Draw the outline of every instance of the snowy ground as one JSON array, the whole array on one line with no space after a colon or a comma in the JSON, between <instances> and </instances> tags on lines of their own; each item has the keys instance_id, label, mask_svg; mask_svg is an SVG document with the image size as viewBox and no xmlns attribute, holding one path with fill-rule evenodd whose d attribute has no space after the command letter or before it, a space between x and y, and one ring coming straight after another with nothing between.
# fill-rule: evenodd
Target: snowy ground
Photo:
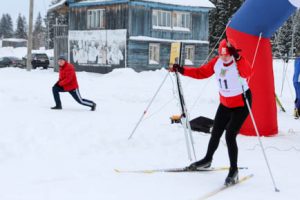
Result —
<instances>
[{"instance_id":1,"label":"snowy ground","mask_svg":"<svg viewBox=\"0 0 300 200\"><path fill-rule=\"evenodd\" d=\"M174 87L170 77L166 82L145 119L136 132L132 140L127 140L135 124L146 107L157 88L166 74L165 70L137 73L129 69L116 70L107 75L79 72L78 77L82 96L96 101L99 110L92 112L87 108L77 104L68 94L62 94L63 110L55 111L48 109L55 104L50 90L59 75L51 70L34 70L30 72L15 68L0 68L0 110L1 114L0 139L0 200L7 200L128 200L196 200L207 193L222 185L227 174L226 170L222 172L167 174L116 174L113 169L146 169L172 167L181 167L189 164L186 152L183 131L180 125L171 125L169 119L171 115L178 114L179 108L174 92ZM281 95L283 63L275 60L276 92L288 112L284 113L278 110L279 135L275 137L262 138L280 193L275 192L256 137L238 136L239 150L239 166L249 166L249 170L240 170L240 176L253 173L255 178L221 193L210 199L241 199L245 200L262 199L296 199L299 192L300 146L300 121L292 118L294 93L292 84L293 62L289 65L283 91ZM214 80L194 80L182 77L187 104L192 118L199 116L213 117L218 104L217 91ZM228 166L227 149L223 138L214 158L213 166ZM206 151L209 135L194 133L197 157L201 158ZM197 98L199 98L197 105L193 106Z\"/></svg>"}]
</instances>

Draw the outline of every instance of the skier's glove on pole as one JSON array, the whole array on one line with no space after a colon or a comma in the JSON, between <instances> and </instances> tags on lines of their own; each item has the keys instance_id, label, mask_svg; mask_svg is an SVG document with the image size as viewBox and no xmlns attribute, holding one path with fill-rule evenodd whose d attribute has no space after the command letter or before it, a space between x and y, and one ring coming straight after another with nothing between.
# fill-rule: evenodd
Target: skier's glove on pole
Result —
<instances>
[{"instance_id":1,"label":"skier's glove on pole","mask_svg":"<svg viewBox=\"0 0 300 200\"><path fill-rule=\"evenodd\" d=\"M233 56L236 61L240 60L240 56L239 51L242 51L239 49L234 48L236 47L230 46L228 48L229 54Z\"/></svg>"},{"instance_id":2,"label":"skier's glove on pole","mask_svg":"<svg viewBox=\"0 0 300 200\"><path fill-rule=\"evenodd\" d=\"M173 64L173 65L170 71L173 72L178 72L182 74L184 73L184 69L182 65L181 67L179 64Z\"/></svg>"}]
</instances>

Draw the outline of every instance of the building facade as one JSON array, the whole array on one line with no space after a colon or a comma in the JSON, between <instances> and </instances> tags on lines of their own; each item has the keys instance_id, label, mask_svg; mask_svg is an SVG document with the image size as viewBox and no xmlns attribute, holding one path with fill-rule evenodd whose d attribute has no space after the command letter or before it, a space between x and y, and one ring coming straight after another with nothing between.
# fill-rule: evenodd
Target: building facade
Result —
<instances>
[{"instance_id":1,"label":"building facade","mask_svg":"<svg viewBox=\"0 0 300 200\"><path fill-rule=\"evenodd\" d=\"M66 4L60 3L60 7L63 5L67 7L69 11L68 34L68 48L61 49L59 53L67 53L71 62L75 64L77 70L81 70L104 73L110 72L113 68L123 68L127 67L132 68L137 71L153 70L168 66L169 62L171 42L182 42L182 64L196 66L202 64L208 53L208 11L214 7L208 0L199 1L197 4L192 0L186 0L185 2L166 0L96 0L92 1L76 0L65 0Z\"/></svg>"}]
</instances>

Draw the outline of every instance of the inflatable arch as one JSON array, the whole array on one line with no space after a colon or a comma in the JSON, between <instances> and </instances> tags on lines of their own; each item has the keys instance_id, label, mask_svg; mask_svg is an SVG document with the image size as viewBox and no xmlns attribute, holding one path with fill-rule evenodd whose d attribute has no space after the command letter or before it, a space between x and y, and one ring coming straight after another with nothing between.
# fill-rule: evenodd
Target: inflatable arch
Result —
<instances>
[{"instance_id":1,"label":"inflatable arch","mask_svg":"<svg viewBox=\"0 0 300 200\"><path fill-rule=\"evenodd\" d=\"M226 31L226 36L237 44L237 48L242 49L241 54L246 57L251 64L253 64L253 72L250 78L249 83L253 96L252 110L260 135L265 136L270 136L278 134L277 113L275 98L275 94L272 59L272 54L270 38L274 33L300 6L300 0L246 0L241 7L233 16ZM241 134L248 135L256 135L251 119L248 117L240 131ZM256 58L254 60L254 56L257 47L258 46Z\"/></svg>"}]
</instances>

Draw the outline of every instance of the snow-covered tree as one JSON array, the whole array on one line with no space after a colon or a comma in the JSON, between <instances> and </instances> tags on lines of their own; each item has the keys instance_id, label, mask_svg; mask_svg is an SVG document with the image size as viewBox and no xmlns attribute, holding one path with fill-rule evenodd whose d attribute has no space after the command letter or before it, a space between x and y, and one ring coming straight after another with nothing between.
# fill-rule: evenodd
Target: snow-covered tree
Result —
<instances>
[{"instance_id":1,"label":"snow-covered tree","mask_svg":"<svg viewBox=\"0 0 300 200\"><path fill-rule=\"evenodd\" d=\"M26 19L23 15L23 18L20 13L17 19L17 27L15 33L15 37L18 38L27 39L27 32L26 23Z\"/></svg>"},{"instance_id":2,"label":"snow-covered tree","mask_svg":"<svg viewBox=\"0 0 300 200\"><path fill-rule=\"evenodd\" d=\"M295 52L298 54L295 56L300 56L300 11L298 11L295 16L294 21L294 42Z\"/></svg>"},{"instance_id":3,"label":"snow-covered tree","mask_svg":"<svg viewBox=\"0 0 300 200\"><path fill-rule=\"evenodd\" d=\"M300 11L298 11L288 19L289 20L282 25L272 37L271 40L273 55L274 56L283 58L288 56L290 57L294 57L296 52L299 52L298 54L300 55ZM293 40L293 44L294 48L292 52L292 42Z\"/></svg>"},{"instance_id":4,"label":"snow-covered tree","mask_svg":"<svg viewBox=\"0 0 300 200\"><path fill-rule=\"evenodd\" d=\"M226 26L228 22L232 16L240 7L244 1L245 0L210 0L216 7L216 8L211 10L209 14L209 36L210 48L212 49L217 43L225 29ZM226 37L224 33L223 38Z\"/></svg>"},{"instance_id":5,"label":"snow-covered tree","mask_svg":"<svg viewBox=\"0 0 300 200\"><path fill-rule=\"evenodd\" d=\"M11 16L8 14L3 14L1 19L0 22L0 37L6 38L10 38L13 37L13 25Z\"/></svg>"},{"instance_id":6,"label":"snow-covered tree","mask_svg":"<svg viewBox=\"0 0 300 200\"><path fill-rule=\"evenodd\" d=\"M278 33L277 41L279 53L280 53L281 57L291 57L292 38L293 30L293 16L291 16L284 24L279 30Z\"/></svg>"},{"instance_id":7,"label":"snow-covered tree","mask_svg":"<svg viewBox=\"0 0 300 200\"><path fill-rule=\"evenodd\" d=\"M34 37L33 43L33 47L34 49L38 49L45 46L45 26L44 28L42 18L40 13L39 13L35 22L33 33L33 39Z\"/></svg>"}]
</instances>

